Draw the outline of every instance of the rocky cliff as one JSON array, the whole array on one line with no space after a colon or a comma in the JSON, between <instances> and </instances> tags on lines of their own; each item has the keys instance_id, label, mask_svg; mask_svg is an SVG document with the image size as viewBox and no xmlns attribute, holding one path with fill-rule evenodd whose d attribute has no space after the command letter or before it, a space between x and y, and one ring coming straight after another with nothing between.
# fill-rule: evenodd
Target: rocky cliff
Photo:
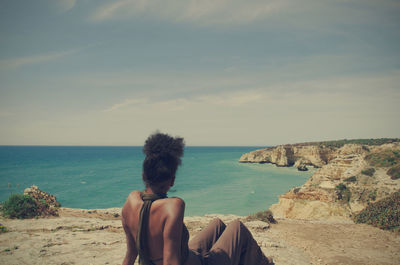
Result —
<instances>
[{"instance_id":1,"label":"rocky cliff","mask_svg":"<svg viewBox=\"0 0 400 265\"><path fill-rule=\"evenodd\" d=\"M400 142L373 146L357 144L347 144L341 147L329 147L322 145L286 145L258 150L245 154L240 158L240 162L261 163L272 163L278 166L296 166L300 168L306 166L313 166L319 168L304 185L292 189L279 197L279 203L272 206L271 210L275 217L302 219L350 219L353 214L363 209L370 203L384 198L400 189L399 171L400 167Z\"/></svg>"},{"instance_id":2,"label":"rocky cliff","mask_svg":"<svg viewBox=\"0 0 400 265\"><path fill-rule=\"evenodd\" d=\"M313 166L319 168L327 164L333 157L335 150L334 148L330 147L315 145L282 145L275 147L262 149L243 154L239 160L239 162L244 163L270 163L274 164L278 166L292 166L294 165L299 168L304 168L304 166Z\"/></svg>"}]
</instances>

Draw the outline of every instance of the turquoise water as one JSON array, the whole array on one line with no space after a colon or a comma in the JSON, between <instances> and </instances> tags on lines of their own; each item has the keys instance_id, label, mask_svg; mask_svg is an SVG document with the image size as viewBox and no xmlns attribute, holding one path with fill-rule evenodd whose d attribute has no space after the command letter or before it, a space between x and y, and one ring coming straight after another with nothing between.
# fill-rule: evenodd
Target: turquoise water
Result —
<instances>
[{"instance_id":1,"label":"turquoise water","mask_svg":"<svg viewBox=\"0 0 400 265\"><path fill-rule=\"evenodd\" d=\"M27 186L36 185L41 189L55 195L64 207L93 209L98 208L121 207L130 191L144 188L141 178L141 165L143 160L142 147L98 147L34 146L0 146L0 201L6 200L11 193L22 192ZM293 187L301 185L311 176L312 172L300 172L293 168L279 168L269 164L243 164L237 162L242 154L258 148L252 147L186 147L182 167L178 170L176 182L169 195L183 198L186 203L186 216L214 213L246 215L262 210L268 209L270 205L278 201L278 196Z\"/></svg>"}]
</instances>

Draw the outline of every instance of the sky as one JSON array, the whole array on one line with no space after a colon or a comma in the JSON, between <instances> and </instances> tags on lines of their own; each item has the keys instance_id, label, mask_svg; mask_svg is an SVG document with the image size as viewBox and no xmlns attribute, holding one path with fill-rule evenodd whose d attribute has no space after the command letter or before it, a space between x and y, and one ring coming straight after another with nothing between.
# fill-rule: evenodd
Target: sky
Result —
<instances>
[{"instance_id":1,"label":"sky","mask_svg":"<svg viewBox=\"0 0 400 265\"><path fill-rule=\"evenodd\" d=\"M400 137L400 1L384 0L229 0L38 0L32 1L0 0L0 145L142 145L149 134L157 130L185 138L186 145L251 146L268 146L280 144L341 139Z\"/></svg>"}]
</instances>

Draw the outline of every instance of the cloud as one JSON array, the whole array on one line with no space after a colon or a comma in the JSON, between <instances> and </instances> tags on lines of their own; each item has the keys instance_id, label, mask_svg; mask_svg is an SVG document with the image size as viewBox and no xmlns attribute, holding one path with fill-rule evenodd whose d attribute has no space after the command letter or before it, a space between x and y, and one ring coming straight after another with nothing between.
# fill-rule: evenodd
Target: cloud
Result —
<instances>
[{"instance_id":1,"label":"cloud","mask_svg":"<svg viewBox=\"0 0 400 265\"><path fill-rule=\"evenodd\" d=\"M105 4L97 8L90 17L92 21L102 21L116 19L126 19L131 17L140 15L154 17L166 20L171 20L177 22L187 22L207 24L240 24L247 23L264 18L285 7L285 1L272 0L268 1L257 0L251 1L210 0L172 0L168 1L158 0L120 0L115 2Z\"/></svg>"},{"instance_id":2,"label":"cloud","mask_svg":"<svg viewBox=\"0 0 400 265\"><path fill-rule=\"evenodd\" d=\"M51 61L56 60L65 56L78 52L78 50L68 50L70 51L53 52L37 55L24 57L7 59L3 60L0 60L0 69L16 69L26 65L35 64Z\"/></svg>"},{"instance_id":3,"label":"cloud","mask_svg":"<svg viewBox=\"0 0 400 265\"><path fill-rule=\"evenodd\" d=\"M151 94L136 98L128 98L110 106L106 112L97 112L93 121L101 121L102 132L109 126L118 132L133 132L144 137L153 130L158 129L185 136L191 144L213 144L217 145L278 143L295 142L324 139L385 137L397 136L399 127L397 122L400 103L400 91L397 85L400 81L399 71L383 75L340 77L309 81L272 84L257 88L243 87L242 91L208 92L201 95L181 96L171 99L162 99L167 93L156 98ZM131 135L127 134L125 141L129 142Z\"/></svg>"},{"instance_id":4,"label":"cloud","mask_svg":"<svg viewBox=\"0 0 400 265\"><path fill-rule=\"evenodd\" d=\"M228 107L241 107L246 105L250 105L255 103L259 103L264 101L266 97L265 94L260 91L255 90L255 91L248 90L245 92L234 92L221 94L213 95L200 96L196 101L202 104L207 105L214 105Z\"/></svg>"},{"instance_id":5,"label":"cloud","mask_svg":"<svg viewBox=\"0 0 400 265\"><path fill-rule=\"evenodd\" d=\"M112 112L118 110L120 110L133 105L139 105L144 104L149 101L145 98L140 98L138 99L126 99L120 103L117 103L108 108L102 111L107 112Z\"/></svg>"},{"instance_id":6,"label":"cloud","mask_svg":"<svg viewBox=\"0 0 400 265\"><path fill-rule=\"evenodd\" d=\"M102 112L115 112L117 111L122 112L126 111L129 112L138 109L163 109L166 111L180 111L188 108L192 108L197 106L204 107L208 106L231 107L242 107L246 105L263 102L266 97L259 91L255 90L255 91L238 92L204 95L197 96L190 98L186 98L182 97L173 99L163 100L151 100L147 97L140 98L126 99L119 103L117 103L106 109Z\"/></svg>"},{"instance_id":7,"label":"cloud","mask_svg":"<svg viewBox=\"0 0 400 265\"><path fill-rule=\"evenodd\" d=\"M346 1L340 0L325 1L307 0L300 1L295 0L189 0L119 0L107 2L99 6L90 14L89 19L93 22L99 22L113 20L124 20L136 17L166 21L176 23L189 23L202 26L235 26L269 21L263 26L305 28L315 30L333 30L341 33L343 25L379 25L386 24L394 26L398 25L397 12L400 6L397 0L376 1L372 0L350 0Z\"/></svg>"},{"instance_id":8,"label":"cloud","mask_svg":"<svg viewBox=\"0 0 400 265\"><path fill-rule=\"evenodd\" d=\"M201 110L205 113L210 112L214 109L230 111L235 110L245 110L250 113L255 109L270 109L283 110L298 107L308 112L327 110L341 113L350 110L355 110L359 107L372 112L379 109L391 112L399 110L400 94L398 87L400 80L399 70L384 74L372 76L350 76L326 78L319 80L299 81L273 84L261 86L257 88L244 87L240 90L212 92L187 96L182 96L171 99L163 99L162 91L158 98L150 93L136 98L128 98L114 104L102 111L110 113L136 113L145 110L149 113L160 111L165 113L179 111L189 112ZM369 109L373 104L376 109ZM355 112L362 112L361 108Z\"/></svg>"},{"instance_id":9,"label":"cloud","mask_svg":"<svg viewBox=\"0 0 400 265\"><path fill-rule=\"evenodd\" d=\"M65 12L71 10L76 4L77 0L56 0L55 3L56 6L59 12Z\"/></svg>"},{"instance_id":10,"label":"cloud","mask_svg":"<svg viewBox=\"0 0 400 265\"><path fill-rule=\"evenodd\" d=\"M169 90L138 92L119 100L112 97L102 112L93 106L84 109L70 108L62 114L57 111L47 111L43 113L34 108L19 113L9 118L1 118L3 125L0 133L2 144L54 144L89 145L93 144L108 145L141 145L148 135L157 129L185 137L189 145L266 145L308 141L353 138L398 137L400 126L397 121L400 108L400 71L395 71L382 75L335 77L317 80L267 84L258 88L243 86L240 91L214 91L208 90L196 95L181 94L172 96Z\"/></svg>"}]
</instances>

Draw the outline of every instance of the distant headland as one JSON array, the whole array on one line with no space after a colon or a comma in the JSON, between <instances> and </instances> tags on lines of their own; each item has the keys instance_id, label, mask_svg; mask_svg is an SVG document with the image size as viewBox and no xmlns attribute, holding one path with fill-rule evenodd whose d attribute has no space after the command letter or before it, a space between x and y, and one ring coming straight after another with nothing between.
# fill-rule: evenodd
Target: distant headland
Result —
<instances>
[{"instance_id":1,"label":"distant headland","mask_svg":"<svg viewBox=\"0 0 400 265\"><path fill-rule=\"evenodd\" d=\"M398 193L400 189L400 138L383 138L381 139L361 139L303 143L283 145L253 151L242 155L238 162L245 163L270 163L280 166L294 166L301 170L306 170L311 166L319 169L308 180L304 185L294 188L279 197L279 203L272 206L271 210L276 217L315 220L348 220L353 218L368 206Z\"/></svg>"}]
</instances>

